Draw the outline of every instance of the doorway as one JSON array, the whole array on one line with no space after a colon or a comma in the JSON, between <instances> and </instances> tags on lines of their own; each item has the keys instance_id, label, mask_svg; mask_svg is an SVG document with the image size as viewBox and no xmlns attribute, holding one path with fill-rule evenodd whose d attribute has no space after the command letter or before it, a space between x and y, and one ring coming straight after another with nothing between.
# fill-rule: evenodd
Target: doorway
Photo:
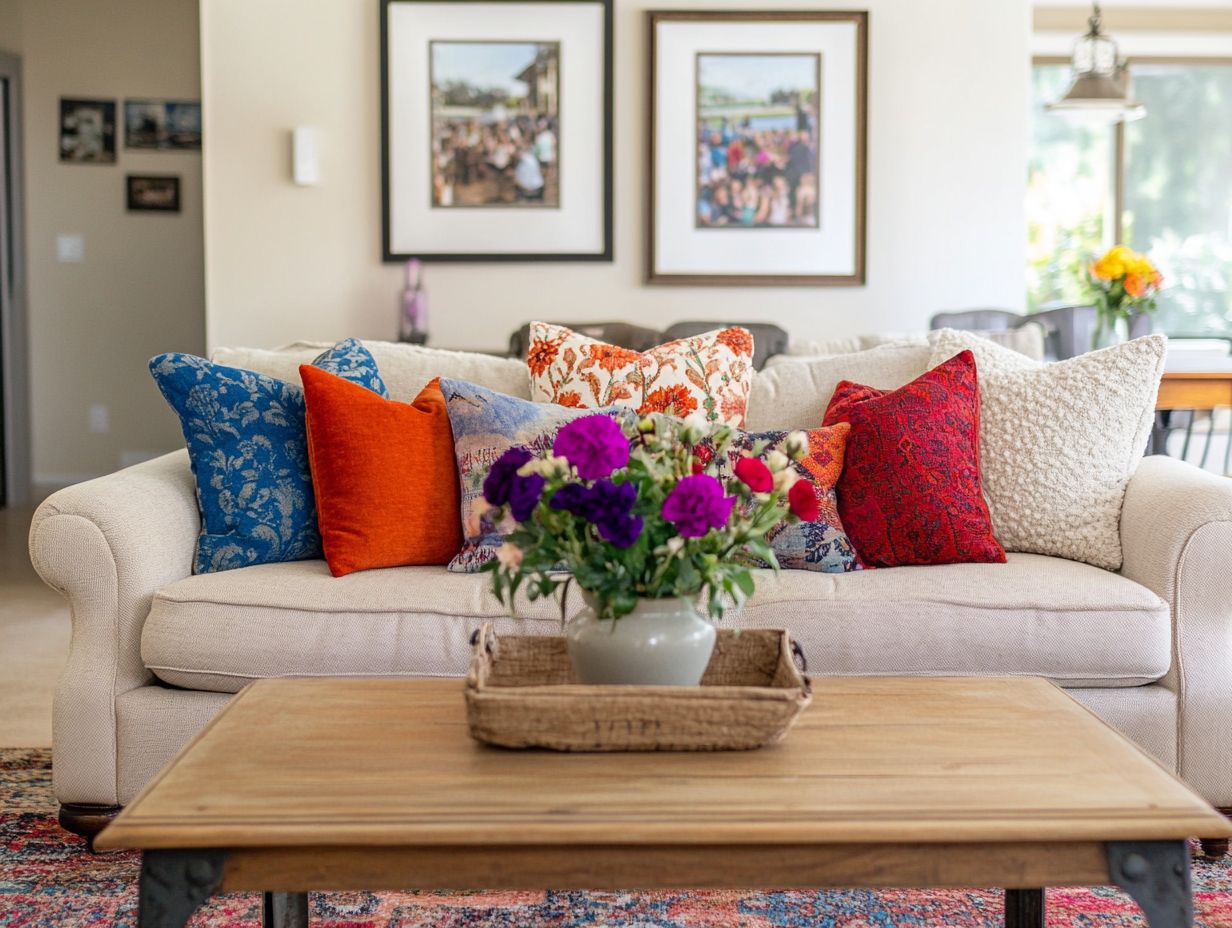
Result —
<instances>
[{"instance_id":1,"label":"doorway","mask_svg":"<svg viewBox=\"0 0 1232 928\"><path fill-rule=\"evenodd\" d=\"M30 446L28 376L27 370L28 348L26 309L21 115L22 109L21 64L17 56L0 51L0 506L21 505L27 502L30 490Z\"/></svg>"}]
</instances>

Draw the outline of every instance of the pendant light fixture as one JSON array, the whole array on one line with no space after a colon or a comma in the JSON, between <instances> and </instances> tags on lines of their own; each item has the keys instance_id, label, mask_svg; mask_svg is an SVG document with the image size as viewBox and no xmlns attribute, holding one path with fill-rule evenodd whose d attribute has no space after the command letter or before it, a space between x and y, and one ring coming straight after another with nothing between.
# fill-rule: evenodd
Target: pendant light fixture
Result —
<instances>
[{"instance_id":1,"label":"pendant light fixture","mask_svg":"<svg viewBox=\"0 0 1232 928\"><path fill-rule=\"evenodd\" d=\"M1072 58L1073 79L1068 91L1061 99L1046 106L1046 110L1081 122L1110 124L1142 118L1146 112L1142 104L1131 99L1129 92L1129 75L1125 61L1120 56L1116 43L1102 31L1102 18L1099 4L1095 3L1088 24L1088 32L1075 43Z\"/></svg>"}]
</instances>

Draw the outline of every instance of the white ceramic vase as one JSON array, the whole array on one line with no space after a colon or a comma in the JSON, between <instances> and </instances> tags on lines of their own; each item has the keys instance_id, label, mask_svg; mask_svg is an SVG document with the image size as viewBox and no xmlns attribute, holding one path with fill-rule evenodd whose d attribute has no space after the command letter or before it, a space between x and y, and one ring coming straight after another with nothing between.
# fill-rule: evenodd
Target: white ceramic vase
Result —
<instances>
[{"instance_id":1,"label":"white ceramic vase","mask_svg":"<svg viewBox=\"0 0 1232 928\"><path fill-rule=\"evenodd\" d=\"M598 618L592 598L586 596L587 606L566 624L565 631L569 655L579 682L587 684L617 684L693 686L699 683L708 664L716 638L715 627L699 614L692 603L682 598L641 599L633 612L616 620Z\"/></svg>"}]
</instances>

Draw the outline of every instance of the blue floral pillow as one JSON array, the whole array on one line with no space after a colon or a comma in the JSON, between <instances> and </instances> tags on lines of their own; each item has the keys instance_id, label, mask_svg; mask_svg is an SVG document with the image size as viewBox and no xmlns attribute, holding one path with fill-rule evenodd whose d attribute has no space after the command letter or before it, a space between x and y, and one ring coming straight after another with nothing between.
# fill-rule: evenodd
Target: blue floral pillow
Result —
<instances>
[{"instance_id":1,"label":"blue floral pillow","mask_svg":"<svg viewBox=\"0 0 1232 928\"><path fill-rule=\"evenodd\" d=\"M577 418L604 413L620 417L632 414L612 408L596 409L576 409L549 403L537 403L505 395L471 383L442 378L440 384L453 432L460 482L464 545L447 568L456 572L474 572L493 557L503 541L507 528L472 517L473 504L482 496L482 483L492 463L511 447L522 446L537 454L552 447L560 427Z\"/></svg>"},{"instance_id":2,"label":"blue floral pillow","mask_svg":"<svg viewBox=\"0 0 1232 928\"><path fill-rule=\"evenodd\" d=\"M157 386L180 419L196 481L202 524L193 569L195 573L215 572L258 564L298 560L322 556L307 452L304 397L301 386L250 371L223 366L192 355L168 352L151 359L149 367ZM355 339L344 340L319 356L312 365L389 397L372 355Z\"/></svg>"}]
</instances>

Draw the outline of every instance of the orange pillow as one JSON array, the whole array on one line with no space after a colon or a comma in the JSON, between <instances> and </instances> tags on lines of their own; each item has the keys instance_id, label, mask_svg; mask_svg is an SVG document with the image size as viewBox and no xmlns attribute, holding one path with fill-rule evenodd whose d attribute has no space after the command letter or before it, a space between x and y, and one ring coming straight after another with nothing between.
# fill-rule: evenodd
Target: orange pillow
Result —
<instances>
[{"instance_id":1,"label":"orange pillow","mask_svg":"<svg viewBox=\"0 0 1232 928\"><path fill-rule=\"evenodd\" d=\"M331 573L337 577L359 570L406 565L447 564L462 545L458 478L452 432L438 378L429 383L411 404L385 399L367 389L307 364L299 368L305 393L308 448L322 545Z\"/></svg>"}]
</instances>

